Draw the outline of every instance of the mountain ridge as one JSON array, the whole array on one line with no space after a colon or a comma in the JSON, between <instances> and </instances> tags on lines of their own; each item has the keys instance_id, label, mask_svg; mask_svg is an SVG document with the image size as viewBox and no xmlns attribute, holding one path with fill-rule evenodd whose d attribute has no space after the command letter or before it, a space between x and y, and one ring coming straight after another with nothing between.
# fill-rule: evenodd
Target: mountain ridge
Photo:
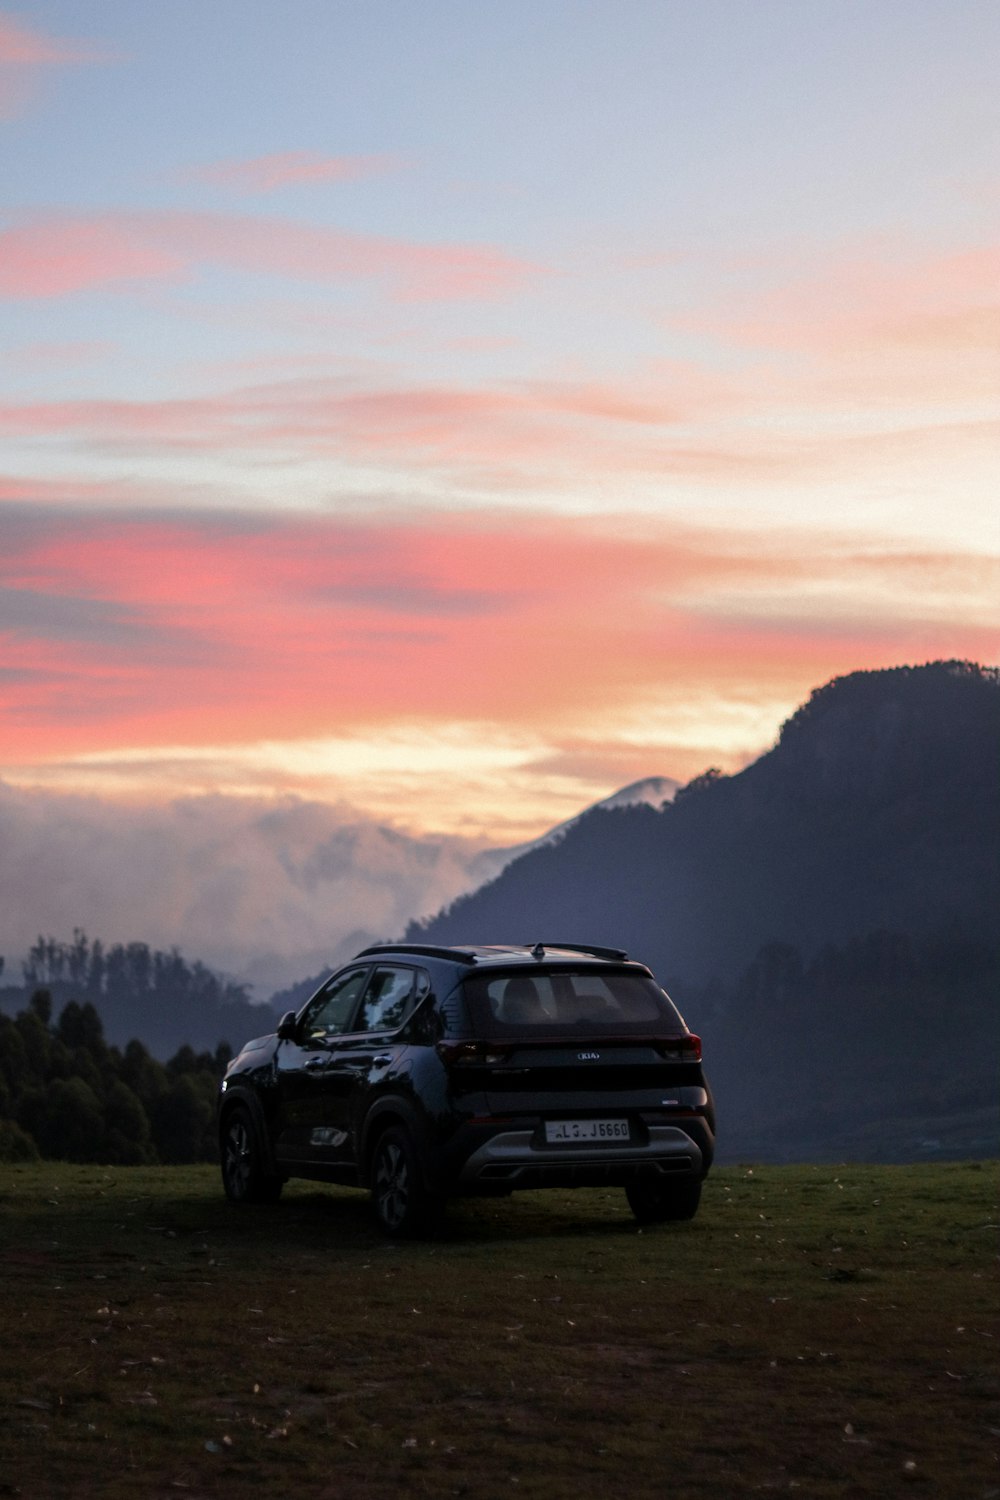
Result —
<instances>
[{"instance_id":1,"label":"mountain ridge","mask_svg":"<svg viewBox=\"0 0 1000 1500\"><path fill-rule=\"evenodd\" d=\"M406 938L440 942L521 941L553 931L630 949L663 973L701 984L715 975L733 979L766 941L786 941L809 950L878 928L922 932L939 924L982 922L996 936L998 792L994 766L1000 735L1000 672L968 663L939 662L839 677L821 688L783 725L775 746L734 776L710 771L681 789L664 808L591 809L579 817L556 846L538 847L514 861L490 884L463 896L431 920L409 924Z\"/></svg>"},{"instance_id":2,"label":"mountain ridge","mask_svg":"<svg viewBox=\"0 0 1000 1500\"><path fill-rule=\"evenodd\" d=\"M625 949L651 966L705 1042L707 1066L718 1101L723 1160L919 1160L935 1155L979 1157L1000 1153L996 1101L1000 1054L997 995L1000 990L1000 673L968 663L942 662L833 679L785 723L774 747L735 776L710 771L681 788L668 806L591 810L560 841L525 854L492 882L425 924L411 924L407 939L439 942L581 940Z\"/></svg>"}]
</instances>

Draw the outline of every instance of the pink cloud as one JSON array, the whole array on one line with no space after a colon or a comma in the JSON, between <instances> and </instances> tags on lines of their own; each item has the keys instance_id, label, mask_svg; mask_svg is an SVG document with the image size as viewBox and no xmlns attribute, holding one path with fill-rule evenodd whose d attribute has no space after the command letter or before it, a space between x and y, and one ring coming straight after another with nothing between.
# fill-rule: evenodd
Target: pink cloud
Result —
<instances>
[{"instance_id":1,"label":"pink cloud","mask_svg":"<svg viewBox=\"0 0 1000 1500\"><path fill-rule=\"evenodd\" d=\"M139 280L173 278L184 268L184 261L174 253L138 236L119 225L101 221L71 220L15 228L0 232L0 294L13 298L50 298L73 293L96 286Z\"/></svg>"},{"instance_id":2,"label":"pink cloud","mask_svg":"<svg viewBox=\"0 0 1000 1500\"><path fill-rule=\"evenodd\" d=\"M108 60L108 54L92 44L52 37L26 27L9 13L0 13L0 67L31 67L84 64Z\"/></svg>"},{"instance_id":3,"label":"pink cloud","mask_svg":"<svg viewBox=\"0 0 1000 1500\"><path fill-rule=\"evenodd\" d=\"M89 43L54 37L28 27L9 12L0 12L0 118L11 118L19 114L32 98L39 78L47 69L112 61L109 53Z\"/></svg>"},{"instance_id":4,"label":"pink cloud","mask_svg":"<svg viewBox=\"0 0 1000 1500\"><path fill-rule=\"evenodd\" d=\"M740 425L690 430L690 423L741 415L740 402L753 409L725 380L689 379L677 370L674 384L643 382L584 386L550 381L482 388L455 386L378 388L347 377L304 377L239 388L210 396L154 401L82 400L0 404L0 432L14 439L60 438L107 455L209 452L223 455L257 453L288 464L320 457L427 470L463 482L504 486L526 482L560 489L598 473L649 480L672 476L698 485L722 481L741 487L823 479L897 467L901 473L917 461L967 465L997 440L992 423L971 419L883 426L815 428L809 421L809 402L822 389L829 407L852 398L849 384L825 375L800 391L770 388L759 395L782 413L783 425ZM859 377L854 387L874 406L881 387ZM799 419L794 399L802 401L806 419Z\"/></svg>"},{"instance_id":5,"label":"pink cloud","mask_svg":"<svg viewBox=\"0 0 1000 1500\"><path fill-rule=\"evenodd\" d=\"M159 279L194 273L199 265L216 265L320 283L363 280L385 281L402 300L489 298L511 290L541 269L487 247L456 245L421 245L307 225L288 220L203 213L117 213L89 219L46 218L0 232L0 291L13 298L51 297L134 278Z\"/></svg>"},{"instance_id":6,"label":"pink cloud","mask_svg":"<svg viewBox=\"0 0 1000 1500\"><path fill-rule=\"evenodd\" d=\"M114 498L109 485L76 477L55 480L0 473L0 501L29 501L33 503L58 504L64 505L69 501L96 501L110 503Z\"/></svg>"},{"instance_id":7,"label":"pink cloud","mask_svg":"<svg viewBox=\"0 0 1000 1500\"><path fill-rule=\"evenodd\" d=\"M445 515L348 521L339 518L148 515L19 506L4 517L5 551L0 563L0 621L7 674L0 677L0 757L7 763L132 745L231 743L341 733L407 718L502 721L549 737L600 705L611 716L670 691L736 693L741 702L786 688L791 702L833 673L943 654L987 659L995 649L988 564L976 556L874 548L850 535L769 537L640 521L593 521L498 513L476 519Z\"/></svg>"},{"instance_id":8,"label":"pink cloud","mask_svg":"<svg viewBox=\"0 0 1000 1500\"><path fill-rule=\"evenodd\" d=\"M78 340L62 342L37 342L8 349L8 358L11 369L32 371L50 369L64 369L90 364L105 358L115 352L117 346L110 341L94 340Z\"/></svg>"},{"instance_id":9,"label":"pink cloud","mask_svg":"<svg viewBox=\"0 0 1000 1500\"><path fill-rule=\"evenodd\" d=\"M385 154L365 154L349 156L326 156L306 151L291 151L242 160L228 160L190 169L184 174L186 178L247 194L265 194L284 187L298 185L355 181L397 170L402 159Z\"/></svg>"},{"instance_id":10,"label":"pink cloud","mask_svg":"<svg viewBox=\"0 0 1000 1500\"><path fill-rule=\"evenodd\" d=\"M203 397L155 401L100 400L23 403L0 406L0 432L16 438L62 438L106 454L196 452L268 454L285 463L326 456L379 465L390 463L505 484L529 473L535 483L565 485L584 471L628 473L728 472L737 456L745 468L771 477L788 464L788 456L752 455L744 442L730 455L672 449L670 428L685 415L687 395L665 393L660 399L619 388L550 383L480 389L460 386L379 388L330 377L291 379ZM645 433L640 444L635 437L636 426Z\"/></svg>"},{"instance_id":11,"label":"pink cloud","mask_svg":"<svg viewBox=\"0 0 1000 1500\"><path fill-rule=\"evenodd\" d=\"M847 250L807 276L789 273L775 289L725 298L721 292L713 314L692 314L670 320L681 328L710 333L731 343L780 350L800 350L830 356L895 345L924 346L930 355L947 348L982 346L995 323L1000 296L1000 246L974 246L944 255L915 256L913 252L879 244Z\"/></svg>"}]
</instances>

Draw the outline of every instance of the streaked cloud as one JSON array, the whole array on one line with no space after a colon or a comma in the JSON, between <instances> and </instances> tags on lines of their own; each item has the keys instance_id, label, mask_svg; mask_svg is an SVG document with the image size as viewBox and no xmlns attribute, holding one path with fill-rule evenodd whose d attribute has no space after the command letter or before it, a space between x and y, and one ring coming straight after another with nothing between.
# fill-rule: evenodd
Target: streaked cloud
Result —
<instances>
[{"instance_id":1,"label":"streaked cloud","mask_svg":"<svg viewBox=\"0 0 1000 1500\"><path fill-rule=\"evenodd\" d=\"M33 99L41 76L52 69L104 63L115 60L110 50L92 42L55 36L25 24L18 16L6 11L0 13L0 118L11 118L20 113Z\"/></svg>"},{"instance_id":2,"label":"streaked cloud","mask_svg":"<svg viewBox=\"0 0 1000 1500\"><path fill-rule=\"evenodd\" d=\"M790 402L795 391L804 391L814 404L813 421L836 415L847 406L875 421L889 408L918 410L925 416L928 404L947 412L961 402L996 398L996 335L1000 314L1000 246L975 244L946 254L916 254L913 248L857 243L812 256L807 270L778 267L785 273L777 285L719 293L712 308L673 315L672 326L709 335L724 345L758 353L755 375L772 401L782 400L805 408L808 401Z\"/></svg>"},{"instance_id":3,"label":"streaked cloud","mask_svg":"<svg viewBox=\"0 0 1000 1500\"><path fill-rule=\"evenodd\" d=\"M401 169L403 159L386 154L374 154L346 156L325 156L316 152L299 150L271 153L253 158L221 161L190 168L180 175L186 180L198 181L244 194L267 194L285 187L358 181Z\"/></svg>"},{"instance_id":4,"label":"streaked cloud","mask_svg":"<svg viewBox=\"0 0 1000 1500\"><path fill-rule=\"evenodd\" d=\"M615 772L691 776L713 763L731 768L820 682L863 661L884 666L943 654L989 660L994 653L998 566L975 552L923 550L848 531L758 535L751 527L692 528L653 519L387 513L371 518L117 511L9 505L2 512L6 546L0 566L6 663L18 676L0 687L0 734L7 774L14 782L134 795L156 787L190 790L283 787L311 798L349 798L369 816L483 835L492 826L523 837L614 790ZM658 744L658 764L642 767L631 750ZM610 784L571 768L605 765Z\"/></svg>"},{"instance_id":5,"label":"streaked cloud","mask_svg":"<svg viewBox=\"0 0 1000 1500\"><path fill-rule=\"evenodd\" d=\"M195 274L200 266L218 266L316 283L372 281L386 284L395 297L413 301L496 297L540 275L541 267L489 247L452 243L440 245L420 244L277 218L190 212L123 212L85 217L54 215L30 219L0 232L0 292L11 298L30 299L58 297L137 280L162 281Z\"/></svg>"},{"instance_id":6,"label":"streaked cloud","mask_svg":"<svg viewBox=\"0 0 1000 1500\"><path fill-rule=\"evenodd\" d=\"M376 357L360 326L326 329L324 341L361 340L364 356L290 352L244 360L242 369L273 370L278 378L226 386L227 365L200 370L197 392L141 399L112 395L0 401L0 431L32 452L54 443L108 463L139 456L150 470L209 454L246 487L262 482L261 460L296 469L301 497L350 473L399 490L421 476L465 504L492 505L507 498L603 510L612 483L617 507L690 514L704 500L821 520L833 504L858 525L876 501L876 525L944 534L948 524L932 499L949 480L961 487L976 539L988 546L997 424L995 357L986 331L997 315L995 252L977 247L947 256L910 254L905 266L855 247L832 253L807 281L721 297L710 314L690 312L671 321L697 340L685 358L649 357L624 369L520 373L520 346L496 354L497 367L440 379L402 342L394 357ZM399 295L484 295L532 274L527 264L492 253L368 241L286 221L207 215L134 215L9 229L0 239L0 283L54 293L100 278L177 278L216 261L306 278L356 277ZM261 491L272 504L281 483Z\"/></svg>"},{"instance_id":7,"label":"streaked cloud","mask_svg":"<svg viewBox=\"0 0 1000 1500\"><path fill-rule=\"evenodd\" d=\"M107 60L107 52L91 43L51 36L26 26L9 12L1 12L0 17L0 66L32 67L77 65Z\"/></svg>"},{"instance_id":8,"label":"streaked cloud","mask_svg":"<svg viewBox=\"0 0 1000 1500\"><path fill-rule=\"evenodd\" d=\"M0 293L9 298L36 298L57 297L99 285L120 284L138 280L175 278L186 267L183 257L113 223L98 220L52 221L0 231Z\"/></svg>"}]
</instances>

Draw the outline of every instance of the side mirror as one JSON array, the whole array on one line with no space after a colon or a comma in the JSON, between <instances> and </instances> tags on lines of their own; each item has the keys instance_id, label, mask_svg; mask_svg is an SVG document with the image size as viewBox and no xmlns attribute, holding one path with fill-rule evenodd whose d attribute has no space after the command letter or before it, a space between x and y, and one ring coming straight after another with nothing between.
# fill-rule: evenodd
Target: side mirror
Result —
<instances>
[{"instance_id":1,"label":"side mirror","mask_svg":"<svg viewBox=\"0 0 1000 1500\"><path fill-rule=\"evenodd\" d=\"M279 1040L293 1040L296 1033L296 1013L292 1010L283 1015L278 1025L276 1033Z\"/></svg>"}]
</instances>

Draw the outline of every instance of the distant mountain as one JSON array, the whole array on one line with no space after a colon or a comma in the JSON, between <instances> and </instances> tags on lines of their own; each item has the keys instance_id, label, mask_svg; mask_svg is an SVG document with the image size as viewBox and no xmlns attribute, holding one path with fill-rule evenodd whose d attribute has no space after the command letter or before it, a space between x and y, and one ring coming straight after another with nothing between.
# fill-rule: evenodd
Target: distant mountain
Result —
<instances>
[{"instance_id":1,"label":"distant mountain","mask_svg":"<svg viewBox=\"0 0 1000 1500\"><path fill-rule=\"evenodd\" d=\"M864 1030L903 1119L914 1069L931 1090L935 1059L957 1045L965 1061L957 1069L975 1094L998 1059L994 958L1000 948L1000 778L1000 673L968 663L940 662L840 677L817 691L783 727L776 747L734 777L710 772L681 789L669 805L591 810L566 829L560 840L527 851L490 883L426 923L410 924L408 939L439 942L582 941L621 946L650 964L716 1050L715 1080L725 1121L727 1093L741 1100L738 1126L748 1139L767 1135L767 1108L752 1097L755 1068L761 1080L794 1053L805 1114L835 1057L846 1066L849 1051L839 1044L824 1058L808 1042L824 1032L815 1008L826 1004ZM829 978L858 970L857 952L880 937L903 943L910 957L878 991L877 1015L857 1003L862 991L873 1001L872 979ZM763 951L785 952L796 979L754 997L756 1028L747 1033L747 975ZM812 1149L856 1149L857 1099L837 1115L838 1092L828 1114L810 1123ZM886 1151L905 1154L936 1113L932 1107ZM937 1017L915 1051L908 1009ZM958 1039L943 1044L941 1032L953 1003L964 1024ZM814 967L826 949L850 956L821 977ZM878 1130L862 1131L868 1155L879 1150ZM952 1076L946 1110L953 1110L959 1079ZM935 997L924 994L933 967ZM962 1139L979 1139L981 1120Z\"/></svg>"},{"instance_id":2,"label":"distant mountain","mask_svg":"<svg viewBox=\"0 0 1000 1500\"><path fill-rule=\"evenodd\" d=\"M585 809L580 813L554 827L536 839L521 845L484 851L470 864L470 873L479 877L479 885L494 879L513 861L530 852L557 843L588 814L595 811L644 805L659 808L671 801L681 784L669 777L653 776L632 783Z\"/></svg>"},{"instance_id":3,"label":"distant mountain","mask_svg":"<svg viewBox=\"0 0 1000 1500\"><path fill-rule=\"evenodd\" d=\"M881 928L919 933L956 926L969 933L998 932L996 751L1000 742L1000 680L995 672L957 662L853 674L823 687L783 726L776 747L734 777L708 771L659 809L646 805L592 809L568 826L557 841L544 840L514 861L491 883L459 899L431 921L410 924L408 939L449 942L575 939L624 946L652 962L665 977L696 983L737 976L764 942L787 942L809 951Z\"/></svg>"},{"instance_id":4,"label":"distant mountain","mask_svg":"<svg viewBox=\"0 0 1000 1500\"><path fill-rule=\"evenodd\" d=\"M590 812L630 807L645 806L660 809L672 800L681 785L677 781L661 776L652 776L632 783L603 799L572 818L556 826L531 844L525 847L524 852L531 848L558 842Z\"/></svg>"},{"instance_id":5,"label":"distant mountain","mask_svg":"<svg viewBox=\"0 0 1000 1500\"><path fill-rule=\"evenodd\" d=\"M590 812L599 809L644 805L659 807L665 805L677 791L679 783L667 777L649 777L633 783L612 794L576 816L556 826L535 840L519 846L488 849L475 856L469 866L470 883L475 887L493 879L514 860L531 851L559 842L572 827ZM331 969L348 962L360 949L380 939L374 934L357 930L341 941L330 954L327 962L319 972L271 995L270 1005L279 1015L290 1009L298 1009L314 992Z\"/></svg>"}]
</instances>

